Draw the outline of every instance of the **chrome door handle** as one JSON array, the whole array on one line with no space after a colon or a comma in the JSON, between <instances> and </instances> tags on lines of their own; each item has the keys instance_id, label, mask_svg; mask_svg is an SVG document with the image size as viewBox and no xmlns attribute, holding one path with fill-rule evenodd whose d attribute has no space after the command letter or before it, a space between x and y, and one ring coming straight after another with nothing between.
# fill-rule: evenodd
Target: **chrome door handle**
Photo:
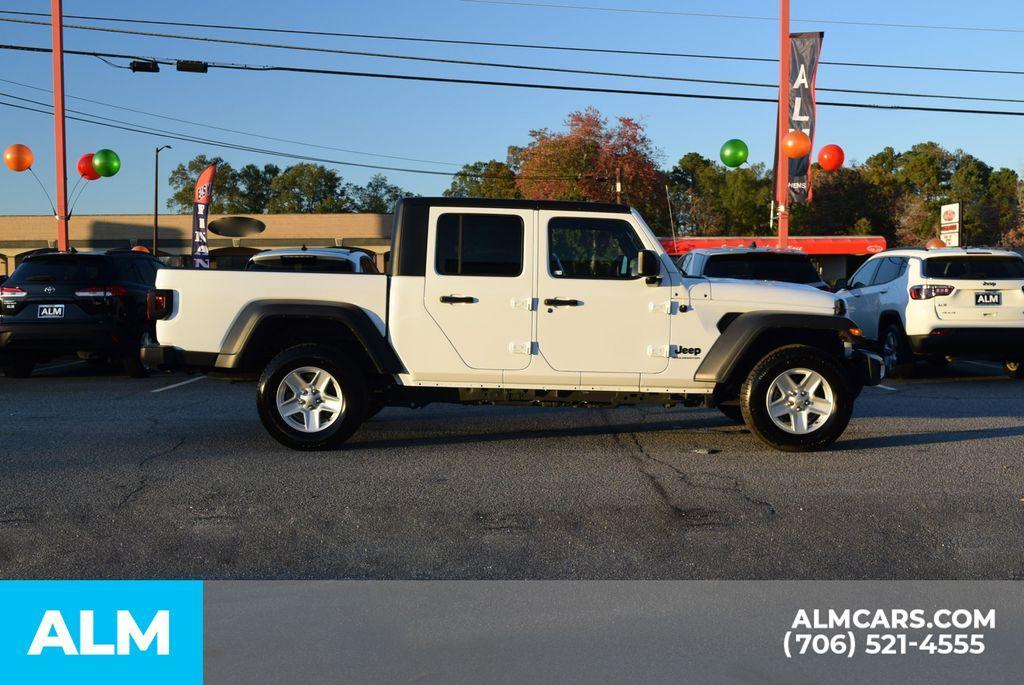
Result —
<instances>
[{"instance_id":1,"label":"chrome door handle","mask_svg":"<svg viewBox=\"0 0 1024 685\"><path fill-rule=\"evenodd\" d=\"M544 306L550 306L554 307L567 306L575 307L582 306L582 301L575 299L551 298L543 300Z\"/></svg>"},{"instance_id":2,"label":"chrome door handle","mask_svg":"<svg viewBox=\"0 0 1024 685\"><path fill-rule=\"evenodd\" d=\"M440 297L440 303L453 304L470 304L478 302L477 298L469 296L444 295Z\"/></svg>"}]
</instances>

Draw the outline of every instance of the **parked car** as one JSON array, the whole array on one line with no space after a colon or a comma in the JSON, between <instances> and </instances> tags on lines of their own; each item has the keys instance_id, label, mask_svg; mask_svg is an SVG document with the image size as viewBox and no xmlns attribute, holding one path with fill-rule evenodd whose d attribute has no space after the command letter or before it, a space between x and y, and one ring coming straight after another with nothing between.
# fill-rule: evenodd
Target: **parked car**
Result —
<instances>
[{"instance_id":1,"label":"parked car","mask_svg":"<svg viewBox=\"0 0 1024 685\"><path fill-rule=\"evenodd\" d=\"M855 321L867 339L875 341L890 373L908 370L911 363L924 358L939 364L956 357L1002 361L1011 376L1022 377L1020 361L1024 360L1024 260L1018 253L991 249L957 248L921 249L890 250L877 254L865 262L840 293L846 303L849 318Z\"/></svg>"},{"instance_id":2,"label":"parked car","mask_svg":"<svg viewBox=\"0 0 1024 685\"><path fill-rule=\"evenodd\" d=\"M836 296L797 285L700 281L687 284L641 215L624 205L569 202L410 197L397 205L390 275L295 273L279 277L253 272L162 271L150 299L159 342L142 348L143 359L156 366L197 368L226 378L257 378L257 408L263 424L275 439L291 448L311 450L339 446L382 406L419 407L431 403L609 406L640 404L728 407L764 442L782 450L814 450L829 445L844 432L861 387L880 381L881 358L860 348L852 322L836 314Z\"/></svg>"},{"instance_id":3,"label":"parked car","mask_svg":"<svg viewBox=\"0 0 1024 685\"><path fill-rule=\"evenodd\" d=\"M345 248L309 248L304 247L296 249L276 249L263 251L252 256L246 266L247 271L301 272L324 273L379 273L372 253L365 250Z\"/></svg>"},{"instance_id":4,"label":"parked car","mask_svg":"<svg viewBox=\"0 0 1024 685\"><path fill-rule=\"evenodd\" d=\"M141 376L147 373L138 356L138 346L150 341L154 327L145 314L146 296L153 286L162 263L147 253L119 249L99 252L45 252L25 258L0 288L0 366L7 377L28 377L35 365L63 355L77 354L86 360L119 360L130 375Z\"/></svg>"},{"instance_id":5,"label":"parked car","mask_svg":"<svg viewBox=\"0 0 1024 685\"><path fill-rule=\"evenodd\" d=\"M805 285L828 291L832 288L824 281L810 257L802 251L752 247L697 248L678 258L677 264L684 275L697 278L769 281Z\"/></svg>"}]
</instances>

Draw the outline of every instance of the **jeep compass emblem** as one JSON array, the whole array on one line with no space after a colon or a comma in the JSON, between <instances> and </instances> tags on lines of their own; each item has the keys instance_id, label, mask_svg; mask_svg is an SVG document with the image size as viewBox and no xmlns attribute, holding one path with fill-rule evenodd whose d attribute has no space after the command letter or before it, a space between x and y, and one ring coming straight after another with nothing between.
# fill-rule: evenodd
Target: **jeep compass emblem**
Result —
<instances>
[{"instance_id":1,"label":"jeep compass emblem","mask_svg":"<svg viewBox=\"0 0 1024 685\"><path fill-rule=\"evenodd\" d=\"M983 281L983 286L996 286L996 283L994 282Z\"/></svg>"},{"instance_id":2,"label":"jeep compass emblem","mask_svg":"<svg viewBox=\"0 0 1024 685\"><path fill-rule=\"evenodd\" d=\"M55 293L55 287L51 286L46 286L43 291L46 294L51 294Z\"/></svg>"}]
</instances>

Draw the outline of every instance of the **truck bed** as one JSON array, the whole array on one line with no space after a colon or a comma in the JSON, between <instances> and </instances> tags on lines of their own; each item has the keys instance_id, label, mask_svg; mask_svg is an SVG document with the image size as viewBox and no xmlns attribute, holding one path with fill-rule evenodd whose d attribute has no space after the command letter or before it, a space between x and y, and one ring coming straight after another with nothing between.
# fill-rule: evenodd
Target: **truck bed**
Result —
<instances>
[{"instance_id":1,"label":"truck bed","mask_svg":"<svg viewBox=\"0 0 1024 685\"><path fill-rule=\"evenodd\" d=\"M158 272L156 287L174 291L174 306L170 317L157 322L157 338L159 343L195 352L219 353L229 332L242 311L253 301L286 303L295 299L307 304L323 303L328 305L343 302L361 307L380 331L384 334L387 302L387 276L380 274L352 274L164 269Z\"/></svg>"}]
</instances>

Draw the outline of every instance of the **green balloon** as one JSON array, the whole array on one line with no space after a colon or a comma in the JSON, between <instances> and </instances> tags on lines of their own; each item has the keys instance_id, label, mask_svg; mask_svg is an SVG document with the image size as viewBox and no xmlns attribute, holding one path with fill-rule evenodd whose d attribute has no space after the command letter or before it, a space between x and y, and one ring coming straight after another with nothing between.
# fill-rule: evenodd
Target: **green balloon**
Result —
<instances>
[{"instance_id":1,"label":"green balloon","mask_svg":"<svg viewBox=\"0 0 1024 685\"><path fill-rule=\"evenodd\" d=\"M119 157L114 151L107 149L101 149L93 154L92 164L94 171L103 177L111 177L117 174L121 167L121 162Z\"/></svg>"},{"instance_id":2,"label":"green balloon","mask_svg":"<svg viewBox=\"0 0 1024 685\"><path fill-rule=\"evenodd\" d=\"M730 139L724 143L721 149L720 154L721 161L728 167L735 168L747 161L749 153L748 147L745 142L739 139Z\"/></svg>"}]
</instances>

